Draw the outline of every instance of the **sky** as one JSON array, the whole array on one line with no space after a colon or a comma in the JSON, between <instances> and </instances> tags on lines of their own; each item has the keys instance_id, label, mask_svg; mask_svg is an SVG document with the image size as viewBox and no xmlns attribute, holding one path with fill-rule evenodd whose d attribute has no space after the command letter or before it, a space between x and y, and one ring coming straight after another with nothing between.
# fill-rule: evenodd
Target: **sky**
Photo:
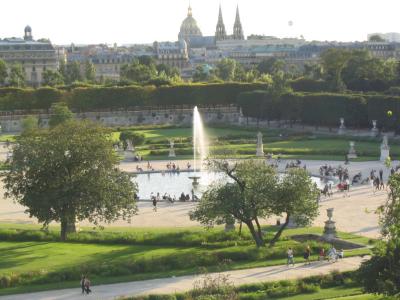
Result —
<instances>
[{"instance_id":1,"label":"sky","mask_svg":"<svg viewBox=\"0 0 400 300\"><path fill-rule=\"evenodd\" d=\"M176 41L182 20L186 17L189 0L20 0L0 0L1 15L0 20L0 38L11 37L22 37L24 28L28 24L32 27L34 39L48 38L55 44L64 45L72 43L78 44L115 43L119 45L126 44L152 43L156 41ZM239 5L242 23L245 35L258 34L281 37L297 37L304 36L306 40L365 41L368 33L381 32L400 32L400 0L230 0L191 0L193 15L204 35L214 35L218 16L218 5L222 5L224 21L228 34L232 34L236 5Z\"/></svg>"}]
</instances>

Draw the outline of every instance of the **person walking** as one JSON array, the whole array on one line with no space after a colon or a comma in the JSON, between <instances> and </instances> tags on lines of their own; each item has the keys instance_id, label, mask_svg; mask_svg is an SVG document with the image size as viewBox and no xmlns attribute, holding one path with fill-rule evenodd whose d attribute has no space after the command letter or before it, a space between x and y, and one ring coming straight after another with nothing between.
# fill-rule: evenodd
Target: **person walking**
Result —
<instances>
[{"instance_id":1,"label":"person walking","mask_svg":"<svg viewBox=\"0 0 400 300\"><path fill-rule=\"evenodd\" d=\"M325 250L322 246L319 253L319 257L318 260L320 261L324 261L325 259Z\"/></svg>"},{"instance_id":2,"label":"person walking","mask_svg":"<svg viewBox=\"0 0 400 300\"><path fill-rule=\"evenodd\" d=\"M294 267L294 253L292 249L293 248L289 248L287 252L287 266L290 266L291 263Z\"/></svg>"},{"instance_id":3,"label":"person walking","mask_svg":"<svg viewBox=\"0 0 400 300\"><path fill-rule=\"evenodd\" d=\"M91 283L88 277L86 277L84 283L84 285L85 291L87 295L92 292L90 288L91 284Z\"/></svg>"},{"instance_id":4,"label":"person walking","mask_svg":"<svg viewBox=\"0 0 400 300\"><path fill-rule=\"evenodd\" d=\"M305 248L304 254L303 256L306 262L306 264L310 264L310 262L311 250L309 245L307 245L306 250Z\"/></svg>"},{"instance_id":5,"label":"person walking","mask_svg":"<svg viewBox=\"0 0 400 300\"><path fill-rule=\"evenodd\" d=\"M85 281L86 277L83 275L82 275L80 283L81 284L82 294L86 293L85 292Z\"/></svg>"},{"instance_id":6,"label":"person walking","mask_svg":"<svg viewBox=\"0 0 400 300\"><path fill-rule=\"evenodd\" d=\"M155 197L153 197L152 201L153 207L153 211L156 212L157 212L157 198Z\"/></svg>"}]
</instances>

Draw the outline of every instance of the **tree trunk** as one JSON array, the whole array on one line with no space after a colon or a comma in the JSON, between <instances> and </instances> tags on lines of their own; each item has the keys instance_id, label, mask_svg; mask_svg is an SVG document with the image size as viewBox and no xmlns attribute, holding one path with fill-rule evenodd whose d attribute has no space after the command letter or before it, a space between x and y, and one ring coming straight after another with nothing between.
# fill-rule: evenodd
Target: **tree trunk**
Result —
<instances>
[{"instance_id":1,"label":"tree trunk","mask_svg":"<svg viewBox=\"0 0 400 300\"><path fill-rule=\"evenodd\" d=\"M239 237L241 237L242 231L242 221L240 221L239 228L239 234L238 232Z\"/></svg>"},{"instance_id":2,"label":"tree trunk","mask_svg":"<svg viewBox=\"0 0 400 300\"><path fill-rule=\"evenodd\" d=\"M255 220L257 227L258 234L261 239L262 239L262 233L260 224L257 217L256 216Z\"/></svg>"},{"instance_id":3,"label":"tree trunk","mask_svg":"<svg viewBox=\"0 0 400 300\"><path fill-rule=\"evenodd\" d=\"M257 247L260 247L264 245L264 243L262 239L257 233L252 222L250 220L249 222L245 222L245 223L248 227L252 235Z\"/></svg>"},{"instance_id":4,"label":"tree trunk","mask_svg":"<svg viewBox=\"0 0 400 300\"><path fill-rule=\"evenodd\" d=\"M66 241L67 239L68 233L76 233L76 221L75 214L74 216L69 218L65 217L61 220L61 239L62 241Z\"/></svg>"},{"instance_id":5,"label":"tree trunk","mask_svg":"<svg viewBox=\"0 0 400 300\"><path fill-rule=\"evenodd\" d=\"M287 214L285 222L279 229L278 231L270 242L269 244L271 247L275 245L276 242L280 237L282 233L289 223L290 216L291 215Z\"/></svg>"}]
</instances>

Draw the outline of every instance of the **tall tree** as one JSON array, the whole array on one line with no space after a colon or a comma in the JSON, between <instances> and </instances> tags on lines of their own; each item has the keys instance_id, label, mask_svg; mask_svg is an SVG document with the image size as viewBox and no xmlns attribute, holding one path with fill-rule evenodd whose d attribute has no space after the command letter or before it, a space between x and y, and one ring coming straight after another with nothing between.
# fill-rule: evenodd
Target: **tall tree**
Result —
<instances>
[{"instance_id":1,"label":"tall tree","mask_svg":"<svg viewBox=\"0 0 400 300\"><path fill-rule=\"evenodd\" d=\"M217 63L215 71L216 71L216 75L221 79L225 81L230 81L234 80L237 66L237 62L234 60L229 58L225 58L223 59Z\"/></svg>"},{"instance_id":2,"label":"tall tree","mask_svg":"<svg viewBox=\"0 0 400 300\"><path fill-rule=\"evenodd\" d=\"M324 51L321 55L321 63L323 67L325 76L327 81L331 83L331 86L334 91L342 91L346 89L346 87L342 79L342 72L351 57L351 51L345 49L331 48Z\"/></svg>"},{"instance_id":3,"label":"tall tree","mask_svg":"<svg viewBox=\"0 0 400 300\"><path fill-rule=\"evenodd\" d=\"M64 84L64 79L62 75L59 71L58 71L47 70L43 72L43 79L42 84L45 86L49 86L53 87Z\"/></svg>"},{"instance_id":4,"label":"tall tree","mask_svg":"<svg viewBox=\"0 0 400 300\"><path fill-rule=\"evenodd\" d=\"M140 60L135 60L130 64L128 64L121 67L120 75L122 80L127 80L139 83L144 83L156 77L157 75L157 71L155 65L152 64L148 66L148 65L142 64L138 61Z\"/></svg>"},{"instance_id":5,"label":"tall tree","mask_svg":"<svg viewBox=\"0 0 400 300\"><path fill-rule=\"evenodd\" d=\"M77 81L82 81L83 79L81 71L80 63L76 61L74 61L66 64L65 74L64 78L66 83L69 84L73 83Z\"/></svg>"},{"instance_id":6,"label":"tall tree","mask_svg":"<svg viewBox=\"0 0 400 300\"><path fill-rule=\"evenodd\" d=\"M73 114L65 103L57 103L52 106L52 113L50 118L49 125L50 127L54 127L60 124L67 122L67 121L72 120L73 116Z\"/></svg>"},{"instance_id":7,"label":"tall tree","mask_svg":"<svg viewBox=\"0 0 400 300\"><path fill-rule=\"evenodd\" d=\"M90 82L94 82L96 78L96 71L95 67L93 63L89 61L86 61L85 64L85 79Z\"/></svg>"},{"instance_id":8,"label":"tall tree","mask_svg":"<svg viewBox=\"0 0 400 300\"><path fill-rule=\"evenodd\" d=\"M0 59L0 86L6 85L5 84L7 79L8 74L7 70L7 66L4 60Z\"/></svg>"},{"instance_id":9,"label":"tall tree","mask_svg":"<svg viewBox=\"0 0 400 300\"><path fill-rule=\"evenodd\" d=\"M17 140L10 163L10 169L4 180L6 191L6 196L14 198L17 202L26 207L30 217L36 217L41 224L48 225L51 221L61 222L61 240L67 239L68 232L75 232L75 221L81 221L86 219L95 224L102 222L112 222L120 218L128 220L138 211L133 197L137 189L129 175L120 171L117 166L118 159L113 150L111 140L102 127L90 122L81 122L67 121L47 131L36 131L28 135L23 135Z\"/></svg>"},{"instance_id":10,"label":"tall tree","mask_svg":"<svg viewBox=\"0 0 400 300\"><path fill-rule=\"evenodd\" d=\"M10 85L16 87L24 87L26 84L26 74L23 68L20 64L15 64L13 65L12 65L9 73L8 80Z\"/></svg>"}]
</instances>

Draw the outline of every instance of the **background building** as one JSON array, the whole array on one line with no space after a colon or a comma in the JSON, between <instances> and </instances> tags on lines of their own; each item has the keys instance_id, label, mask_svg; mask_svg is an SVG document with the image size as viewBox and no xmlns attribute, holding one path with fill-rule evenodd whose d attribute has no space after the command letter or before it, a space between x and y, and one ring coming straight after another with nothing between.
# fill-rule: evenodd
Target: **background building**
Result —
<instances>
[{"instance_id":1,"label":"background building","mask_svg":"<svg viewBox=\"0 0 400 300\"><path fill-rule=\"evenodd\" d=\"M49 40L43 39L35 41L33 38L31 26L26 26L25 31L24 38L6 38L0 41L0 59L4 60L10 68L14 64L20 64L26 73L26 83L34 87L40 86L43 80L43 72L47 70L57 70L59 66L59 61L65 58L63 49L56 49Z\"/></svg>"}]
</instances>

